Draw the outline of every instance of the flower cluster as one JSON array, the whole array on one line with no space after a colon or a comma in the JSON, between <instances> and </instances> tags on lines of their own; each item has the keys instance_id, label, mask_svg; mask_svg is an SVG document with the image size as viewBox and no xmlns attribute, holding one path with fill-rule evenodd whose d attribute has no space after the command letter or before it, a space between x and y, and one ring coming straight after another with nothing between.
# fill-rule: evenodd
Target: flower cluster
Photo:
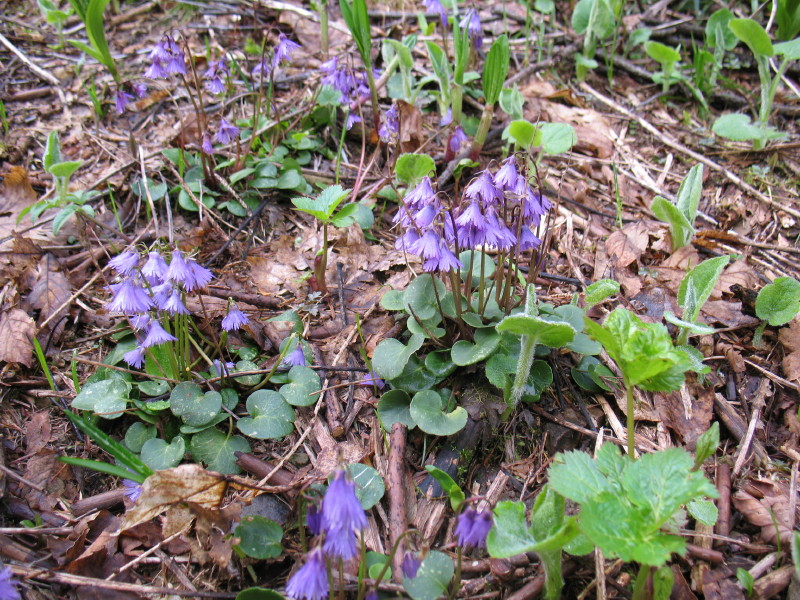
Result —
<instances>
[{"instance_id":1,"label":"flower cluster","mask_svg":"<svg viewBox=\"0 0 800 600\"><path fill-rule=\"evenodd\" d=\"M462 266L456 255L460 251L490 246L506 252L516 249L522 251L537 247L541 241L531 230L538 227L542 217L551 206L549 201L530 187L526 178L518 173L515 156L506 159L495 175L485 170L469 183L459 204L448 209L433 190L430 179L426 177L404 197L404 202L393 220L405 230L397 243L397 247L424 258L424 271L446 272Z\"/></svg>"},{"instance_id":2,"label":"flower cluster","mask_svg":"<svg viewBox=\"0 0 800 600\"><path fill-rule=\"evenodd\" d=\"M400 124L399 117L396 105L393 104L384 114L382 117L382 123L379 129L379 136L382 141L388 143L396 143L399 136L399 128Z\"/></svg>"},{"instance_id":3,"label":"flower cluster","mask_svg":"<svg viewBox=\"0 0 800 600\"><path fill-rule=\"evenodd\" d=\"M321 83L331 87L340 93L339 103L348 103L350 111L346 125L347 130L351 128L353 124L360 122L361 118L356 113L358 106L366 102L371 97L366 72L355 72L339 57L335 56L320 65L320 71L323 75ZM375 71L375 77L379 76L379 72Z\"/></svg>"},{"instance_id":4,"label":"flower cluster","mask_svg":"<svg viewBox=\"0 0 800 600\"><path fill-rule=\"evenodd\" d=\"M462 29L466 29L473 46L476 50L480 50L483 44L482 31L482 26L477 11L474 9L470 9L466 14L459 24Z\"/></svg>"},{"instance_id":5,"label":"flower cluster","mask_svg":"<svg viewBox=\"0 0 800 600\"><path fill-rule=\"evenodd\" d=\"M291 58L291 54L300 49L301 45L291 40L284 34L280 32L278 44L275 46L271 62L265 62L262 58L254 67L251 72L252 78L264 78L269 76L270 72L275 70L280 63Z\"/></svg>"},{"instance_id":6,"label":"flower cluster","mask_svg":"<svg viewBox=\"0 0 800 600\"><path fill-rule=\"evenodd\" d=\"M150 64L144 74L146 78L155 79L165 79L171 74L175 74L186 75L185 53L173 36L166 33L149 54Z\"/></svg>"},{"instance_id":7,"label":"flower cluster","mask_svg":"<svg viewBox=\"0 0 800 600\"><path fill-rule=\"evenodd\" d=\"M138 252L127 250L109 261L109 266L121 277L118 282L110 285L113 295L106 308L109 312L127 316L137 336L138 346L124 355L124 360L131 366L140 368L144 365L146 349L176 339L161 323L162 317L190 314L184 303L185 294L205 287L213 277L211 272L191 258L185 258L179 250L173 250L169 263L157 250L150 251L144 263Z\"/></svg>"},{"instance_id":8,"label":"flower cluster","mask_svg":"<svg viewBox=\"0 0 800 600\"><path fill-rule=\"evenodd\" d=\"M222 94L225 90L225 84L226 80L230 75L230 70L226 60L224 57L219 60L211 62L204 75L204 88L210 93L216 95Z\"/></svg>"},{"instance_id":9,"label":"flower cluster","mask_svg":"<svg viewBox=\"0 0 800 600\"><path fill-rule=\"evenodd\" d=\"M467 547L485 547L488 534L492 526L492 515L490 511L486 510L478 511L471 507L466 509L458 516L455 531L460 546Z\"/></svg>"},{"instance_id":10,"label":"flower cluster","mask_svg":"<svg viewBox=\"0 0 800 600\"><path fill-rule=\"evenodd\" d=\"M325 562L326 558L349 560L359 553L357 532L365 528L367 524L366 515L355 493L355 486L342 469L335 473L322 501L321 508L314 505L308 507L306 517L309 528L314 535L324 535L323 544L311 551L305 564L288 581L286 587L286 596L296 600L324 600L328 594L328 582Z\"/></svg>"}]
</instances>

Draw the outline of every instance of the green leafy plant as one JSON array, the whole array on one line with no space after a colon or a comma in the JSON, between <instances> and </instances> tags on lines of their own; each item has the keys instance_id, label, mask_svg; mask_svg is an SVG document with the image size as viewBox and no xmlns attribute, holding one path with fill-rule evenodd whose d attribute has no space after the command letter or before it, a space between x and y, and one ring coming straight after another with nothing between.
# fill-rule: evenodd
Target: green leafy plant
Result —
<instances>
[{"instance_id":1,"label":"green leafy plant","mask_svg":"<svg viewBox=\"0 0 800 600\"><path fill-rule=\"evenodd\" d=\"M646 455L635 461L626 459L615 445L606 442L599 450L594 461L586 453L575 451L557 455L549 471L549 484L555 491L580 505L577 523L579 531L608 557L617 557L627 562L634 561L642 564L634 585L633 599L648 598L647 581L655 568L654 581L665 577L662 587L666 589L654 597L667 598L672 585L671 577L660 572L673 553L685 554L686 544L683 538L671 532L684 520L682 509L692 502L718 497L717 490L702 473L696 470L694 458L683 449L673 448Z\"/></svg>"},{"instance_id":2,"label":"green leafy plant","mask_svg":"<svg viewBox=\"0 0 800 600\"><path fill-rule=\"evenodd\" d=\"M628 454L632 459L635 451L634 434L634 385L649 391L666 391L679 390L684 381L686 372L696 368L696 362L686 349L674 346L666 327L659 323L645 323L634 314L626 309L618 307L606 317L602 326L586 317L585 324L588 334L602 345L621 371L627 399L627 418Z\"/></svg>"},{"instance_id":3,"label":"green leafy plant","mask_svg":"<svg viewBox=\"0 0 800 600\"><path fill-rule=\"evenodd\" d=\"M598 41L607 39L616 33L620 24L622 8L624 3L617 0L580 0L575 6L571 20L573 30L579 35L584 35L583 51L575 55L576 65L576 73L579 81L583 81L589 70L597 67L598 65L594 57Z\"/></svg>"},{"instance_id":4,"label":"green leafy plant","mask_svg":"<svg viewBox=\"0 0 800 600\"><path fill-rule=\"evenodd\" d=\"M800 311L800 282L791 277L779 277L761 289L756 298L755 310L758 317L773 326L781 326L792 320Z\"/></svg>"},{"instance_id":5,"label":"green leafy plant","mask_svg":"<svg viewBox=\"0 0 800 600\"><path fill-rule=\"evenodd\" d=\"M73 8L84 23L89 43L69 39L69 43L90 56L106 67L116 81L119 81L119 74L109 48L104 29L104 11L110 0L89 0L88 4L82 0L69 0Z\"/></svg>"},{"instance_id":6,"label":"green leafy plant","mask_svg":"<svg viewBox=\"0 0 800 600\"><path fill-rule=\"evenodd\" d=\"M52 25L56 28L59 40L59 48L63 46L64 42L63 35L63 25L72 13L72 10L63 10L55 3L51 0L37 0L37 5L48 23Z\"/></svg>"},{"instance_id":7,"label":"green leafy plant","mask_svg":"<svg viewBox=\"0 0 800 600\"><path fill-rule=\"evenodd\" d=\"M661 65L661 71L652 74L653 81L662 84L662 92L666 94L672 84L684 80L679 70L676 71L676 67L681 59L680 48L676 49L655 41L649 41L644 44L645 51L650 57Z\"/></svg>"},{"instance_id":8,"label":"green leafy plant","mask_svg":"<svg viewBox=\"0 0 800 600\"><path fill-rule=\"evenodd\" d=\"M518 148L531 152L538 148L536 163L538 164L544 155L552 155L559 154L569 151L578 141L576 131L571 125L564 123L540 122L535 124L523 119L511 121L503 136L512 139Z\"/></svg>"},{"instance_id":9,"label":"green leafy plant","mask_svg":"<svg viewBox=\"0 0 800 600\"><path fill-rule=\"evenodd\" d=\"M684 310L682 318L678 319L671 311L665 311L664 316L666 321L679 327L681 331L676 342L680 345L686 344L689 335L707 335L713 333L714 329L697 323L700 311L710 296L722 272L729 263L730 257L726 255L704 261L689 271L681 282L678 291L678 303Z\"/></svg>"},{"instance_id":10,"label":"green leafy plant","mask_svg":"<svg viewBox=\"0 0 800 600\"><path fill-rule=\"evenodd\" d=\"M18 217L18 223L26 214L30 214L31 220L36 221L42 213L49 209L59 209L53 219L52 228L56 235L69 218L75 214L82 214L90 218L94 217L94 209L86 203L93 197L88 192L70 192L70 177L83 165L82 161L75 161L63 160L58 133L54 131L49 134L43 156L43 165L46 172L53 176L55 184L55 196L41 200L25 208Z\"/></svg>"},{"instance_id":11,"label":"green leafy plant","mask_svg":"<svg viewBox=\"0 0 800 600\"><path fill-rule=\"evenodd\" d=\"M775 21L777 25L777 38L786 41L793 39L800 33L800 2L797 0L778 0L776 4Z\"/></svg>"},{"instance_id":12,"label":"green leafy plant","mask_svg":"<svg viewBox=\"0 0 800 600\"><path fill-rule=\"evenodd\" d=\"M510 53L507 35L503 34L495 40L487 55L482 77L485 105L471 151L471 159L476 160L485 142L494 114L494 109L500 97L509 68Z\"/></svg>"},{"instance_id":13,"label":"green leafy plant","mask_svg":"<svg viewBox=\"0 0 800 600\"><path fill-rule=\"evenodd\" d=\"M370 227L374 218L371 210L365 206L358 203L350 203L339 209L339 205L346 199L350 192L337 185L326 187L316 198L300 197L293 198L292 202L297 210L313 216L323 225L323 236L322 247L319 252L320 259L315 268L315 275L321 290L326 291L325 277L327 266L328 238L328 226L345 227L357 222L365 228Z\"/></svg>"},{"instance_id":14,"label":"green leafy plant","mask_svg":"<svg viewBox=\"0 0 800 600\"><path fill-rule=\"evenodd\" d=\"M660 196L656 196L651 205L651 209L657 218L669 224L672 247L673 251L690 243L695 232L694 223L702 193L703 166L699 164L691 168L680 184L675 204Z\"/></svg>"},{"instance_id":15,"label":"green leafy plant","mask_svg":"<svg viewBox=\"0 0 800 600\"><path fill-rule=\"evenodd\" d=\"M521 502L501 501L494 510L494 523L487 540L487 549L491 557L504 558L527 552L536 552L543 565L545 577L545 588L544 597L551 600L560 598L564 583L562 573L562 557L564 551L574 555L584 555L594 548L578 530L576 517L565 517L565 498L554 490L552 486L546 485L538 495L531 510L531 526L527 523L525 503Z\"/></svg>"},{"instance_id":16,"label":"green leafy plant","mask_svg":"<svg viewBox=\"0 0 800 600\"><path fill-rule=\"evenodd\" d=\"M354 39L360 55L365 66L369 85L374 119L377 127L380 114L378 103L377 89L372 68L371 47L371 33L368 13L365 0L338 0L344 20Z\"/></svg>"},{"instance_id":17,"label":"green leafy plant","mask_svg":"<svg viewBox=\"0 0 800 600\"><path fill-rule=\"evenodd\" d=\"M769 35L759 23L752 19L731 19L728 23L729 28L739 40L745 43L754 55L758 69L760 84L760 102L756 121L752 123L747 115L740 113L732 113L723 115L717 119L712 128L717 135L739 141L752 141L754 148L761 149L769 140L785 138L784 134L768 124L776 92L781 79L787 68L790 61L800 59L800 38L773 45ZM783 56L775 75L771 73L770 59L775 56Z\"/></svg>"}]
</instances>

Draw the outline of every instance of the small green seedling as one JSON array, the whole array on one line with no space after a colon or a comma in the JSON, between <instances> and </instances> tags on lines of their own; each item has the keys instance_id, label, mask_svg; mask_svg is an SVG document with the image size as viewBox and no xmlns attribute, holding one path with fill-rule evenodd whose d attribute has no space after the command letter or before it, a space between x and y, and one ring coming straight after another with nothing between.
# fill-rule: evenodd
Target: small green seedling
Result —
<instances>
[{"instance_id":1,"label":"small green seedling","mask_svg":"<svg viewBox=\"0 0 800 600\"><path fill-rule=\"evenodd\" d=\"M90 194L83 192L69 192L71 176L83 165L82 161L73 161L63 160L59 139L57 132L53 130L48 137L43 157L43 165L46 172L53 176L55 183L55 197L39 201L25 208L18 217L18 222L29 213L33 222L45 211L52 208L60 209L54 217L52 225L53 233L57 234L69 218L76 213L84 214L90 218L94 216L94 209L85 203L91 198Z\"/></svg>"},{"instance_id":2,"label":"small green seedling","mask_svg":"<svg viewBox=\"0 0 800 600\"><path fill-rule=\"evenodd\" d=\"M72 13L72 10L62 10L51 0L37 0L38 5L47 22L56 28L59 40L59 48L63 47L64 43L63 34L63 25Z\"/></svg>"},{"instance_id":3,"label":"small green seedling","mask_svg":"<svg viewBox=\"0 0 800 600\"><path fill-rule=\"evenodd\" d=\"M674 70L681 58L680 49L676 49L655 41L648 41L643 45L648 56L660 64L662 70L652 75L653 81L662 84L662 93L666 93L672 84L684 80L680 73Z\"/></svg>"},{"instance_id":4,"label":"small green seedling","mask_svg":"<svg viewBox=\"0 0 800 600\"><path fill-rule=\"evenodd\" d=\"M89 42L89 44L75 40L69 40L69 43L93 58L108 69L115 81L119 81L119 75L107 42L104 29L104 11L110 0L91 0L87 3L82 0L69 0L73 8L84 23Z\"/></svg>"},{"instance_id":5,"label":"small green seedling","mask_svg":"<svg viewBox=\"0 0 800 600\"><path fill-rule=\"evenodd\" d=\"M579 81L583 81L590 70L597 68L598 64L594 57L598 41L606 39L613 35L617 27L617 21L615 17L615 11L609 0L580 0L575 6L571 20L572 27L577 34L585 36L582 52L575 55L577 76Z\"/></svg>"},{"instance_id":6,"label":"small green seedling","mask_svg":"<svg viewBox=\"0 0 800 600\"><path fill-rule=\"evenodd\" d=\"M566 517L565 512L565 498L550 486L546 485L538 495L534 503L531 515L531 525L526 521L526 505L522 502L503 501L498 503L494 511L494 523L487 539L487 550L493 558L505 558L528 552L536 552L543 564L545 576L545 588L544 597L550 600L560 599L564 583L562 573L562 553L565 551L573 555L584 555L591 551L593 546L586 537L579 533L575 517Z\"/></svg>"},{"instance_id":7,"label":"small green seedling","mask_svg":"<svg viewBox=\"0 0 800 600\"><path fill-rule=\"evenodd\" d=\"M787 324L800 312L800 282L790 277L779 277L773 282L763 287L759 292L756 298L755 311L758 318L762 319L762 323L758 327L754 334L754 345L760 345L762 336L767 324L777 327Z\"/></svg>"},{"instance_id":8,"label":"small green seedling","mask_svg":"<svg viewBox=\"0 0 800 600\"><path fill-rule=\"evenodd\" d=\"M706 335L714 333L714 329L697 323L700 311L710 296L718 280L731 258L726 255L704 261L689 271L680 284L678 292L678 303L684 310L682 318L678 318L669 311L665 311L664 316L665 320L681 329L676 343L682 347L687 342L689 335Z\"/></svg>"},{"instance_id":9,"label":"small green seedling","mask_svg":"<svg viewBox=\"0 0 800 600\"><path fill-rule=\"evenodd\" d=\"M350 194L350 190L343 189L339 184L325 188L316 198L300 197L293 198L292 202L297 210L314 216L323 226L323 242L319 253L321 258L314 270L320 290L326 291L325 276L327 265L328 237L328 226L345 227L357 222L364 227L370 227L373 216L369 208L358 203L350 203L337 211L338 207Z\"/></svg>"},{"instance_id":10,"label":"small green seedling","mask_svg":"<svg viewBox=\"0 0 800 600\"><path fill-rule=\"evenodd\" d=\"M753 124L747 115L736 113L724 115L717 119L712 129L717 135L738 141L752 141L754 149L762 149L769 140L782 139L786 136L769 125L768 123L777 89L790 61L800 59L800 38L773 45L769 35L759 23L752 19L730 19L728 26L738 39L746 44L754 55L758 69L760 81L760 101L757 119ZM769 59L780 54L783 58L773 77Z\"/></svg>"},{"instance_id":11,"label":"small green seedling","mask_svg":"<svg viewBox=\"0 0 800 600\"><path fill-rule=\"evenodd\" d=\"M684 382L686 372L696 368L696 362L686 350L674 346L665 325L658 323L645 323L629 310L619 307L607 316L602 326L585 317L585 327L590 336L601 343L610 357L614 360L621 371L627 398L627 417L628 451L630 458L634 458L634 385L649 391L672 391L680 389Z\"/></svg>"},{"instance_id":12,"label":"small green seedling","mask_svg":"<svg viewBox=\"0 0 800 600\"><path fill-rule=\"evenodd\" d=\"M690 243L695 232L694 225L702 192L703 166L699 164L691 168L681 183L675 204L660 196L656 196L651 205L651 209L657 218L669 224L672 247L673 251Z\"/></svg>"}]
</instances>

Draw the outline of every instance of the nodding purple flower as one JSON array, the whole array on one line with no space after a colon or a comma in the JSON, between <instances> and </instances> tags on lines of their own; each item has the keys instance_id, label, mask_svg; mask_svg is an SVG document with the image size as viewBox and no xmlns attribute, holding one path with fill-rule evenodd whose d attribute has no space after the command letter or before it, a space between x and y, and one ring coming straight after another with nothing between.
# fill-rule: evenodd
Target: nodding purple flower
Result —
<instances>
[{"instance_id":1,"label":"nodding purple flower","mask_svg":"<svg viewBox=\"0 0 800 600\"><path fill-rule=\"evenodd\" d=\"M125 496L132 502L136 502L141 495L143 490L143 486L134 481L129 479L123 479L122 483L126 489L125 492Z\"/></svg>"},{"instance_id":2,"label":"nodding purple flower","mask_svg":"<svg viewBox=\"0 0 800 600\"><path fill-rule=\"evenodd\" d=\"M149 315L145 313L146 314L141 314L130 316L129 319L130 324L134 331L140 331L148 327L150 323L151 319Z\"/></svg>"},{"instance_id":3,"label":"nodding purple flower","mask_svg":"<svg viewBox=\"0 0 800 600\"><path fill-rule=\"evenodd\" d=\"M431 185L430 177L424 176L414 189L407 193L404 199L404 204L412 211L416 211L431 202L434 198L435 194Z\"/></svg>"},{"instance_id":4,"label":"nodding purple flower","mask_svg":"<svg viewBox=\"0 0 800 600\"><path fill-rule=\"evenodd\" d=\"M107 265L115 270L119 275L126 276L132 273L139 263L139 256L137 252L126 250L110 260Z\"/></svg>"},{"instance_id":5,"label":"nodding purple flower","mask_svg":"<svg viewBox=\"0 0 800 600\"><path fill-rule=\"evenodd\" d=\"M238 139L239 133L239 128L228 122L225 118L221 118L215 138L218 143L227 144L236 139Z\"/></svg>"},{"instance_id":6,"label":"nodding purple flower","mask_svg":"<svg viewBox=\"0 0 800 600\"><path fill-rule=\"evenodd\" d=\"M539 192L534 192L527 183L524 178L520 177L514 190L514 194L520 198L521 206L521 215L524 223L529 226L538 227L542 217L551 207L551 203Z\"/></svg>"},{"instance_id":7,"label":"nodding purple flower","mask_svg":"<svg viewBox=\"0 0 800 600\"><path fill-rule=\"evenodd\" d=\"M145 312L153 306L153 302L142 286L127 278L115 287L115 294L108 306L109 312L131 315Z\"/></svg>"},{"instance_id":8,"label":"nodding purple flower","mask_svg":"<svg viewBox=\"0 0 800 600\"><path fill-rule=\"evenodd\" d=\"M169 74L166 69L164 61L155 57L144 73L144 77L151 79L166 79Z\"/></svg>"},{"instance_id":9,"label":"nodding purple flower","mask_svg":"<svg viewBox=\"0 0 800 600\"><path fill-rule=\"evenodd\" d=\"M326 552L345 558L356 555L354 532L364 529L367 525L366 514L355 493L355 484L348 478L343 470L338 470L327 489L322 504L322 524L326 535L325 546ZM345 556L352 547L353 553L349 556Z\"/></svg>"},{"instance_id":10,"label":"nodding purple flower","mask_svg":"<svg viewBox=\"0 0 800 600\"><path fill-rule=\"evenodd\" d=\"M185 283L187 279L191 281L192 275L185 260L184 259L180 250L174 250L171 254L171 260L167 270L163 278L166 281L170 281L181 284Z\"/></svg>"},{"instance_id":11,"label":"nodding purple flower","mask_svg":"<svg viewBox=\"0 0 800 600\"><path fill-rule=\"evenodd\" d=\"M455 530L459 545L466 547L485 547L488 534L492 526L492 516L490 511L477 511L471 507L466 509L458 516L457 523Z\"/></svg>"},{"instance_id":12,"label":"nodding purple flower","mask_svg":"<svg viewBox=\"0 0 800 600\"><path fill-rule=\"evenodd\" d=\"M302 346L299 342L294 350L285 357L281 364L281 368L289 369L294 366L305 366L307 363Z\"/></svg>"},{"instance_id":13,"label":"nodding purple flower","mask_svg":"<svg viewBox=\"0 0 800 600\"><path fill-rule=\"evenodd\" d=\"M361 122L362 120L360 116L352 112L348 114L345 126L346 130L350 130L354 124Z\"/></svg>"},{"instance_id":14,"label":"nodding purple flower","mask_svg":"<svg viewBox=\"0 0 800 600\"><path fill-rule=\"evenodd\" d=\"M148 91L147 84L143 82L133 84L133 90L135 95L137 99L142 99L146 96Z\"/></svg>"},{"instance_id":15,"label":"nodding purple flower","mask_svg":"<svg viewBox=\"0 0 800 600\"><path fill-rule=\"evenodd\" d=\"M475 49L480 50L483 44L482 31L482 26L477 11L474 9L470 9L461 21L459 25L462 29L466 29L469 36Z\"/></svg>"},{"instance_id":16,"label":"nodding purple flower","mask_svg":"<svg viewBox=\"0 0 800 600\"><path fill-rule=\"evenodd\" d=\"M134 96L120 89L118 89L115 94L115 110L118 115L120 115L124 113L128 105L134 98Z\"/></svg>"},{"instance_id":17,"label":"nodding purple flower","mask_svg":"<svg viewBox=\"0 0 800 600\"><path fill-rule=\"evenodd\" d=\"M286 595L293 600L325 600L328 596L329 583L325 563L321 549L317 548L309 553L306 563L296 572L291 576L286 585Z\"/></svg>"},{"instance_id":18,"label":"nodding purple flower","mask_svg":"<svg viewBox=\"0 0 800 600\"><path fill-rule=\"evenodd\" d=\"M385 382L376 374L373 371L369 371L365 376L356 383L356 385L365 386L374 386L382 390L385 386Z\"/></svg>"},{"instance_id":19,"label":"nodding purple flower","mask_svg":"<svg viewBox=\"0 0 800 600\"><path fill-rule=\"evenodd\" d=\"M161 307L166 304L175 286L172 281L165 281L162 283L151 287L152 299L156 307L162 308Z\"/></svg>"},{"instance_id":20,"label":"nodding purple flower","mask_svg":"<svg viewBox=\"0 0 800 600\"><path fill-rule=\"evenodd\" d=\"M446 112L441 118L439 124L440 127L444 127L452 123L452 108L448 107Z\"/></svg>"},{"instance_id":21,"label":"nodding purple flower","mask_svg":"<svg viewBox=\"0 0 800 600\"><path fill-rule=\"evenodd\" d=\"M151 285L156 285L163 282L168 270L168 265L159 252L155 251L149 251L147 261L141 270L142 274Z\"/></svg>"},{"instance_id":22,"label":"nodding purple flower","mask_svg":"<svg viewBox=\"0 0 800 600\"><path fill-rule=\"evenodd\" d=\"M279 42L275 48L274 51L272 63L273 68L277 67L283 60L289 60L292 53L301 48L301 45L293 41L281 32L279 35Z\"/></svg>"},{"instance_id":23,"label":"nodding purple flower","mask_svg":"<svg viewBox=\"0 0 800 600\"><path fill-rule=\"evenodd\" d=\"M405 552L402 563L402 571L404 576L409 579L412 579L416 577L418 570L422 562L420 558L416 556L411 552Z\"/></svg>"},{"instance_id":24,"label":"nodding purple flower","mask_svg":"<svg viewBox=\"0 0 800 600\"><path fill-rule=\"evenodd\" d=\"M536 236L527 226L523 226L520 231L518 247L520 251L524 251L538 247L541 243L541 239Z\"/></svg>"},{"instance_id":25,"label":"nodding purple flower","mask_svg":"<svg viewBox=\"0 0 800 600\"><path fill-rule=\"evenodd\" d=\"M408 247L408 251L412 253L423 257L425 261L422 268L427 272L435 271L440 272L446 272L461 268L462 264L450 249L445 239L437 232L435 228L431 227L414 243Z\"/></svg>"},{"instance_id":26,"label":"nodding purple flower","mask_svg":"<svg viewBox=\"0 0 800 600\"><path fill-rule=\"evenodd\" d=\"M465 197L472 199L477 199L481 201L486 205L493 205L504 198L503 194L497 189L492 176L488 171L483 171L479 176L471 181L465 190Z\"/></svg>"},{"instance_id":27,"label":"nodding purple flower","mask_svg":"<svg viewBox=\"0 0 800 600\"><path fill-rule=\"evenodd\" d=\"M227 314L223 319L221 325L223 330L230 332L231 331L240 329L243 326L249 323L249 317L234 305L229 310Z\"/></svg>"},{"instance_id":28,"label":"nodding purple flower","mask_svg":"<svg viewBox=\"0 0 800 600\"><path fill-rule=\"evenodd\" d=\"M180 46L171 35L167 34L158 42L149 55L151 64L145 72L145 76L152 79L165 78L172 73L186 75L185 58L184 53Z\"/></svg>"},{"instance_id":29,"label":"nodding purple flower","mask_svg":"<svg viewBox=\"0 0 800 600\"><path fill-rule=\"evenodd\" d=\"M502 166L494 176L494 183L500 190L512 192L516 191L518 182L520 178L517 171L516 164L516 156L511 156L503 162Z\"/></svg>"},{"instance_id":30,"label":"nodding purple flower","mask_svg":"<svg viewBox=\"0 0 800 600\"><path fill-rule=\"evenodd\" d=\"M342 102L350 96L355 86L355 79L346 67L339 67L339 61L338 57L334 57L320 64L320 71L323 75L321 82L323 85L327 85L338 91L341 95L339 101Z\"/></svg>"},{"instance_id":31,"label":"nodding purple flower","mask_svg":"<svg viewBox=\"0 0 800 600\"><path fill-rule=\"evenodd\" d=\"M0 571L0 600L20 600L21 596L17 588L18 582L13 578L13 574L9 567L5 566Z\"/></svg>"},{"instance_id":32,"label":"nodding purple flower","mask_svg":"<svg viewBox=\"0 0 800 600\"><path fill-rule=\"evenodd\" d=\"M201 145L201 150L207 155L213 154L213 148L210 134L208 132L204 132Z\"/></svg>"},{"instance_id":33,"label":"nodding purple flower","mask_svg":"<svg viewBox=\"0 0 800 600\"><path fill-rule=\"evenodd\" d=\"M212 366L216 373L220 377L227 377L235 366L235 363L231 362L224 362L217 359L213 359L212 362Z\"/></svg>"},{"instance_id":34,"label":"nodding purple flower","mask_svg":"<svg viewBox=\"0 0 800 600\"><path fill-rule=\"evenodd\" d=\"M316 536L321 534L323 529L322 526L322 513L320 512L318 504L314 502L307 503L306 512L306 523L312 535Z\"/></svg>"},{"instance_id":35,"label":"nodding purple flower","mask_svg":"<svg viewBox=\"0 0 800 600\"><path fill-rule=\"evenodd\" d=\"M211 62L204 76L205 81L204 84L205 89L211 93L217 95L225 92L225 78L230 75L230 70L224 57L219 60Z\"/></svg>"},{"instance_id":36,"label":"nodding purple flower","mask_svg":"<svg viewBox=\"0 0 800 600\"><path fill-rule=\"evenodd\" d=\"M456 126L451 134L448 142L450 151L454 153L458 153L464 143L468 142L468 138L460 126Z\"/></svg>"},{"instance_id":37,"label":"nodding purple flower","mask_svg":"<svg viewBox=\"0 0 800 600\"><path fill-rule=\"evenodd\" d=\"M175 287L163 303L158 303L158 308L172 315L180 314L185 315L190 314L188 309L185 306L182 300L180 291Z\"/></svg>"},{"instance_id":38,"label":"nodding purple flower","mask_svg":"<svg viewBox=\"0 0 800 600\"><path fill-rule=\"evenodd\" d=\"M166 331L157 320L153 320L149 325L147 334L141 345L144 348L148 348L169 341L177 341L177 338Z\"/></svg>"},{"instance_id":39,"label":"nodding purple flower","mask_svg":"<svg viewBox=\"0 0 800 600\"><path fill-rule=\"evenodd\" d=\"M394 104L383 114L382 124L379 130L379 136L381 140L387 143L392 143L396 142L399 135L399 117L396 106Z\"/></svg>"},{"instance_id":40,"label":"nodding purple flower","mask_svg":"<svg viewBox=\"0 0 800 600\"><path fill-rule=\"evenodd\" d=\"M130 366L134 368L142 368L145 363L145 348L141 346L137 346L137 347L123 355L123 360Z\"/></svg>"},{"instance_id":41,"label":"nodding purple flower","mask_svg":"<svg viewBox=\"0 0 800 600\"><path fill-rule=\"evenodd\" d=\"M438 14L442 28L446 30L448 27L447 14L443 5L440 0L423 0L425 8L428 13L434 13Z\"/></svg>"},{"instance_id":42,"label":"nodding purple flower","mask_svg":"<svg viewBox=\"0 0 800 600\"><path fill-rule=\"evenodd\" d=\"M190 275L184 282L184 289L188 292L205 288L207 285L214 277L213 273L207 268L202 266L193 259L187 259L185 262Z\"/></svg>"},{"instance_id":43,"label":"nodding purple flower","mask_svg":"<svg viewBox=\"0 0 800 600\"><path fill-rule=\"evenodd\" d=\"M379 600L379 596L377 591L375 590L370 590L365 596L365 600Z\"/></svg>"}]
</instances>

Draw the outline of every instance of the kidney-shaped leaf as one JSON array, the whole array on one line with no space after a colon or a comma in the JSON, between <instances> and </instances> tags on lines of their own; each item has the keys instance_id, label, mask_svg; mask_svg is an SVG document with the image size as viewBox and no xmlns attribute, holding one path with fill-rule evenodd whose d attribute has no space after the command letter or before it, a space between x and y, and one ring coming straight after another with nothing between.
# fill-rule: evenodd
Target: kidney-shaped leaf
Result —
<instances>
[{"instance_id":1,"label":"kidney-shaped leaf","mask_svg":"<svg viewBox=\"0 0 800 600\"><path fill-rule=\"evenodd\" d=\"M420 566L415 577L411 579L403 576L403 587L413 600L436 600L445 592L454 574L454 567L452 559L445 554L437 551L430 551Z\"/></svg>"},{"instance_id":2,"label":"kidney-shaped leaf","mask_svg":"<svg viewBox=\"0 0 800 600\"><path fill-rule=\"evenodd\" d=\"M291 433L295 416L294 411L279 392L268 390L258 390L249 396L245 406L251 417L239 419L237 426L243 434L258 439L276 439L281 438Z\"/></svg>"},{"instance_id":3,"label":"kidney-shaped leaf","mask_svg":"<svg viewBox=\"0 0 800 600\"><path fill-rule=\"evenodd\" d=\"M162 470L172 468L180 464L186 450L186 446L184 437L179 435L174 438L170 444L161 439L155 438L147 440L143 445L141 449L141 460L149 467L154 470Z\"/></svg>"},{"instance_id":4,"label":"kidney-shaped leaf","mask_svg":"<svg viewBox=\"0 0 800 600\"><path fill-rule=\"evenodd\" d=\"M450 413L444 413L442 409L442 400L438 393L432 390L424 390L415 394L410 407L410 413L412 418L422 431L433 435L446 436L452 435L458 432L466 425L467 413L463 407L457 407Z\"/></svg>"},{"instance_id":5,"label":"kidney-shaped leaf","mask_svg":"<svg viewBox=\"0 0 800 600\"><path fill-rule=\"evenodd\" d=\"M309 406L315 404L318 398L321 387L320 377L314 370L306 366L296 365L291 368L288 374L289 383L284 385L279 389L280 393L288 403L294 406Z\"/></svg>"},{"instance_id":6,"label":"kidney-shaped leaf","mask_svg":"<svg viewBox=\"0 0 800 600\"><path fill-rule=\"evenodd\" d=\"M250 446L246 439L240 436L230 436L214 428L210 428L194 435L190 443L190 448L194 459L206 463L209 469L224 474L237 473L241 470L236 464L236 452L250 452Z\"/></svg>"},{"instance_id":7,"label":"kidney-shaped leaf","mask_svg":"<svg viewBox=\"0 0 800 600\"><path fill-rule=\"evenodd\" d=\"M194 427L198 427L208 424L217 417L222 406L222 397L219 392L211 391L203 393L201 388L196 384L191 382L182 382L175 387L170 396L170 410L188 425Z\"/></svg>"},{"instance_id":8,"label":"kidney-shaped leaf","mask_svg":"<svg viewBox=\"0 0 800 600\"><path fill-rule=\"evenodd\" d=\"M500 335L492 327L475 330L474 344L462 339L453 345L451 352L452 362L459 366L471 365L486 359L496 350L500 342Z\"/></svg>"}]
</instances>

